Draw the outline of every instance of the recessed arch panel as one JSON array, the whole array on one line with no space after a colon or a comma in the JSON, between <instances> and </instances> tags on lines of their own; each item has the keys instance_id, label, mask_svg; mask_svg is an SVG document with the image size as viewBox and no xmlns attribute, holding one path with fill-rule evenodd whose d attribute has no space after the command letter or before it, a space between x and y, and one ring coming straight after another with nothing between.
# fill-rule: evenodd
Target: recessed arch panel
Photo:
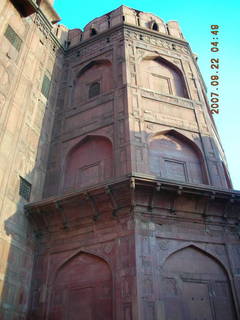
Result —
<instances>
[{"instance_id":1,"label":"recessed arch panel","mask_svg":"<svg viewBox=\"0 0 240 320\"><path fill-rule=\"evenodd\" d=\"M141 62L140 66L141 82L143 87L160 93L173 95L188 98L187 90L184 79L182 73L176 66L164 59L159 57L145 57ZM157 27L157 25L154 26Z\"/></svg>"},{"instance_id":2,"label":"recessed arch panel","mask_svg":"<svg viewBox=\"0 0 240 320\"><path fill-rule=\"evenodd\" d=\"M89 91L93 83L99 83L100 90L100 94L107 92L112 89L113 85L112 65L110 61L105 59L96 60L92 61L82 68L78 73L74 83L73 101L75 106L83 101L87 100L92 97L89 95Z\"/></svg>"},{"instance_id":3,"label":"recessed arch panel","mask_svg":"<svg viewBox=\"0 0 240 320\"><path fill-rule=\"evenodd\" d=\"M199 149L192 141L180 134L172 130L157 134L152 137L149 142L149 165L151 173L158 177L175 180L183 182L198 184L203 184L207 183L206 181L203 158Z\"/></svg>"},{"instance_id":4,"label":"recessed arch panel","mask_svg":"<svg viewBox=\"0 0 240 320\"><path fill-rule=\"evenodd\" d=\"M207 253L194 246L189 246L175 252L168 257L163 266L161 274L161 283L162 291L161 298L164 303L165 315L165 320L170 320L174 319L181 320L236 320L236 316L231 288L228 276L221 263L216 259Z\"/></svg>"},{"instance_id":5,"label":"recessed arch panel","mask_svg":"<svg viewBox=\"0 0 240 320\"><path fill-rule=\"evenodd\" d=\"M82 252L73 257L68 261L59 269L54 282L51 298L51 304L49 314L49 319L66 320L112 320L112 277L110 268L106 261L97 256L87 253Z\"/></svg>"},{"instance_id":6,"label":"recessed arch panel","mask_svg":"<svg viewBox=\"0 0 240 320\"><path fill-rule=\"evenodd\" d=\"M72 148L68 154L66 161L65 169L64 190L74 189L96 184L108 179L112 176L113 171L112 160L112 145L111 141L107 138L102 136L88 136L77 144L77 145Z\"/></svg>"}]
</instances>

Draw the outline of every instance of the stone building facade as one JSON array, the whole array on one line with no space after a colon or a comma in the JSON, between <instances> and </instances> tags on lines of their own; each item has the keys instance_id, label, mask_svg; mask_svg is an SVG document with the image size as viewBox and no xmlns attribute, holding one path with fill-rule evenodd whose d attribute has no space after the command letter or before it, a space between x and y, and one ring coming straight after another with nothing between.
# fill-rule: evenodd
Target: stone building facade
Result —
<instances>
[{"instance_id":1,"label":"stone building facade","mask_svg":"<svg viewBox=\"0 0 240 320\"><path fill-rule=\"evenodd\" d=\"M206 97L206 90L194 56L176 21L163 22L159 17L123 6L88 23L83 31L79 29L69 30L56 24L59 18L48 0L37 2L26 0L21 2L5 0L0 6L2 21L0 35L4 44L1 48L1 139L2 204L1 219L1 317L7 319L150 320L191 320L195 319L218 320L240 319L240 266L239 223L240 193L232 189L224 154Z\"/></svg>"},{"instance_id":2,"label":"stone building facade","mask_svg":"<svg viewBox=\"0 0 240 320\"><path fill-rule=\"evenodd\" d=\"M29 190L31 186L31 202L42 199L44 181L46 173L48 152L51 136L51 129L53 122L64 54L63 42L66 31L64 27L57 27L52 24L60 19L49 1L17 1L1 0L0 5L0 139L0 294L1 298L0 309L0 319L25 319L29 301L34 248L33 243L32 229L27 220L24 213L24 205L28 203ZM19 195L20 184L24 197ZM51 92L48 92L50 80L51 80Z\"/></svg>"}]
</instances>

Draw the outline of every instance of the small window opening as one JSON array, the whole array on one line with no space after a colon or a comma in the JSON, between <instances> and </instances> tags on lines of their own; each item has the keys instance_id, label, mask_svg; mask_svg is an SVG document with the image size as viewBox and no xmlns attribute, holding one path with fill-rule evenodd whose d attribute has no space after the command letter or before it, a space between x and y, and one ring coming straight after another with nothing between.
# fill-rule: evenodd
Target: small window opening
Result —
<instances>
[{"instance_id":1,"label":"small window opening","mask_svg":"<svg viewBox=\"0 0 240 320\"><path fill-rule=\"evenodd\" d=\"M19 191L19 195L24 198L24 199L28 201L30 200L31 190L32 185L26 180L24 178L20 177L20 184Z\"/></svg>"},{"instance_id":2,"label":"small window opening","mask_svg":"<svg viewBox=\"0 0 240 320\"><path fill-rule=\"evenodd\" d=\"M5 35L5 36L8 40L15 48L17 51L21 51L20 50L22 44L22 40L12 28L10 25L8 25L4 35Z\"/></svg>"},{"instance_id":3,"label":"small window opening","mask_svg":"<svg viewBox=\"0 0 240 320\"><path fill-rule=\"evenodd\" d=\"M98 34L97 33L96 29L92 28L91 31L90 36L94 36Z\"/></svg>"},{"instance_id":4,"label":"small window opening","mask_svg":"<svg viewBox=\"0 0 240 320\"><path fill-rule=\"evenodd\" d=\"M125 21L125 16L122 16L122 20Z\"/></svg>"},{"instance_id":5,"label":"small window opening","mask_svg":"<svg viewBox=\"0 0 240 320\"><path fill-rule=\"evenodd\" d=\"M51 81L49 77L45 74L43 80L42 84L41 93L47 98L48 98L50 90L51 85Z\"/></svg>"},{"instance_id":6,"label":"small window opening","mask_svg":"<svg viewBox=\"0 0 240 320\"><path fill-rule=\"evenodd\" d=\"M157 31L159 30L158 26L156 22L154 22L152 26L152 30Z\"/></svg>"},{"instance_id":7,"label":"small window opening","mask_svg":"<svg viewBox=\"0 0 240 320\"><path fill-rule=\"evenodd\" d=\"M100 84L99 82L96 82L92 83L89 87L89 98L90 98L94 97L100 94Z\"/></svg>"}]
</instances>

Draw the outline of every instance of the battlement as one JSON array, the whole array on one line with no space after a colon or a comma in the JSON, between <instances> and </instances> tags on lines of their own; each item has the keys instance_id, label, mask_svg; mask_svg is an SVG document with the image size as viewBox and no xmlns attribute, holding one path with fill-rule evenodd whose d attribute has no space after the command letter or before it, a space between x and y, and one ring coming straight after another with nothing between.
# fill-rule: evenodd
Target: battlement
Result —
<instances>
[{"instance_id":1,"label":"battlement","mask_svg":"<svg viewBox=\"0 0 240 320\"><path fill-rule=\"evenodd\" d=\"M177 21L170 21L166 23L160 18L153 14L144 12L122 5L118 8L100 17L98 17L89 22L84 28L84 30L78 29L69 30L68 39L70 48L71 47L78 44L79 42L90 39L90 38L107 31L112 28L121 24L126 24L136 26L145 29L153 31L160 34L164 34L179 39L184 40L183 35Z\"/></svg>"}]
</instances>

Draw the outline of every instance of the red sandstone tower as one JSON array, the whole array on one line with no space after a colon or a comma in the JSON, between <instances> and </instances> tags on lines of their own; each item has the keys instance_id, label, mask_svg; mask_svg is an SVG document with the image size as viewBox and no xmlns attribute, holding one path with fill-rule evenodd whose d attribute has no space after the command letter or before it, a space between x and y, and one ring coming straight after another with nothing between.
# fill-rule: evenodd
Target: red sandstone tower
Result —
<instances>
[{"instance_id":1,"label":"red sandstone tower","mask_svg":"<svg viewBox=\"0 0 240 320\"><path fill-rule=\"evenodd\" d=\"M240 194L232 189L221 144L207 104L204 84L194 57L176 22L172 21L165 24L159 17L122 6L117 9L90 22L83 30L71 30L68 35L67 48L63 63L63 72L52 136L44 196L44 200L28 205L26 209L36 233L36 257L32 285L32 297L29 319L82 320L230 320L239 319L240 287L239 204Z\"/></svg>"}]
</instances>

